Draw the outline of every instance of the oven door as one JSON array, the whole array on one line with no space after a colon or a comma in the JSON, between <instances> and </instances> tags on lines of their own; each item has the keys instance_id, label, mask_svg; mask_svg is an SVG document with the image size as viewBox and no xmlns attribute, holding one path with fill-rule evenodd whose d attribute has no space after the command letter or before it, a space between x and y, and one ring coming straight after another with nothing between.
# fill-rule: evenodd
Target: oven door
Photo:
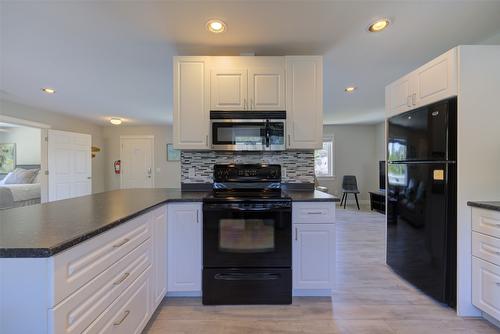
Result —
<instances>
[{"instance_id":1,"label":"oven door","mask_svg":"<svg viewBox=\"0 0 500 334\"><path fill-rule=\"evenodd\" d=\"M291 207L289 203L282 204L258 202L247 203L204 203L203 210L203 256L205 268L265 267L291 267Z\"/></svg>"},{"instance_id":2,"label":"oven door","mask_svg":"<svg viewBox=\"0 0 500 334\"><path fill-rule=\"evenodd\" d=\"M212 143L212 148L216 150L245 151L276 151L285 149L284 139L285 133L285 124L284 120L226 120L217 119L211 121Z\"/></svg>"}]
</instances>

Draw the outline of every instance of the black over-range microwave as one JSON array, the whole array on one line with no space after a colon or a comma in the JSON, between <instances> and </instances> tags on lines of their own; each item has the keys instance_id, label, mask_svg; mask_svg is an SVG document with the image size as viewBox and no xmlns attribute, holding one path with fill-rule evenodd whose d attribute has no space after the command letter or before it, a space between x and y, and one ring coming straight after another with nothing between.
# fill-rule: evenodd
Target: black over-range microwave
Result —
<instances>
[{"instance_id":1,"label":"black over-range microwave","mask_svg":"<svg viewBox=\"0 0 500 334\"><path fill-rule=\"evenodd\" d=\"M211 148L215 150L232 151L280 151L285 150L285 135L286 111L210 111L211 135Z\"/></svg>"}]
</instances>

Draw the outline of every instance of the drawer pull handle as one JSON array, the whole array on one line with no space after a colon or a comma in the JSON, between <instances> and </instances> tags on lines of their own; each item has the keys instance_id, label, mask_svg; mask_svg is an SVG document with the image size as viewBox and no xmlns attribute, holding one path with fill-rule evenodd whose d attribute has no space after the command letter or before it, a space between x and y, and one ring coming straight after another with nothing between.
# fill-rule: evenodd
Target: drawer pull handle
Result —
<instances>
[{"instance_id":1,"label":"drawer pull handle","mask_svg":"<svg viewBox=\"0 0 500 334\"><path fill-rule=\"evenodd\" d=\"M128 273L124 273L122 277L117 281L112 284L114 285L118 285L122 283L130 274L131 273L126 272Z\"/></svg>"},{"instance_id":2,"label":"drawer pull handle","mask_svg":"<svg viewBox=\"0 0 500 334\"><path fill-rule=\"evenodd\" d=\"M485 244L483 244L483 247L482 247L485 252L497 255L500 255L500 251L496 250L498 249Z\"/></svg>"},{"instance_id":3,"label":"drawer pull handle","mask_svg":"<svg viewBox=\"0 0 500 334\"><path fill-rule=\"evenodd\" d=\"M128 310L124 312L124 316L118 321L113 324L115 326L119 326L123 323L130 313L130 311Z\"/></svg>"},{"instance_id":4,"label":"drawer pull handle","mask_svg":"<svg viewBox=\"0 0 500 334\"><path fill-rule=\"evenodd\" d=\"M124 239L119 243L112 246L115 248L118 248L122 246L131 240L127 238L126 238Z\"/></svg>"},{"instance_id":5,"label":"drawer pull handle","mask_svg":"<svg viewBox=\"0 0 500 334\"><path fill-rule=\"evenodd\" d=\"M319 215L324 213L320 212L316 212L318 211L314 212L307 212L307 214L312 215Z\"/></svg>"},{"instance_id":6,"label":"drawer pull handle","mask_svg":"<svg viewBox=\"0 0 500 334\"><path fill-rule=\"evenodd\" d=\"M496 223L488 222L483 220L482 223L485 225L487 225L495 227L499 227L500 225L500 223Z\"/></svg>"}]
</instances>

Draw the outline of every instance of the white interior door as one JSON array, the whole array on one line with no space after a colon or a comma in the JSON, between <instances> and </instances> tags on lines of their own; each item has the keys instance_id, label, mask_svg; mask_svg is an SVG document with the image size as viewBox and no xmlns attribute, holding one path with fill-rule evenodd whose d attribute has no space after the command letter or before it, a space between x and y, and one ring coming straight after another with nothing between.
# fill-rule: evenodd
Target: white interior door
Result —
<instances>
[{"instance_id":1,"label":"white interior door","mask_svg":"<svg viewBox=\"0 0 500 334\"><path fill-rule=\"evenodd\" d=\"M48 179L49 187L49 201L59 200L91 194L92 190L91 151L91 135L48 129L48 167L49 175Z\"/></svg>"},{"instance_id":2,"label":"white interior door","mask_svg":"<svg viewBox=\"0 0 500 334\"><path fill-rule=\"evenodd\" d=\"M132 188L152 188L154 185L154 158L153 153L154 141L154 137L121 137L121 151L120 155L121 165L121 189Z\"/></svg>"}]
</instances>

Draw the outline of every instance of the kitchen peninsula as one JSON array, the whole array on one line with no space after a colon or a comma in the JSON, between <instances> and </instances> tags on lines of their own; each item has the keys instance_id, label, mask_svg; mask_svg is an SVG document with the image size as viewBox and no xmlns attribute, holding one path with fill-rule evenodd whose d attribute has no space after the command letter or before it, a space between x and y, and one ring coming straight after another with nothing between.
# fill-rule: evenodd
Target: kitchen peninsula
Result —
<instances>
[{"instance_id":1,"label":"kitchen peninsula","mask_svg":"<svg viewBox=\"0 0 500 334\"><path fill-rule=\"evenodd\" d=\"M69 333L92 332L127 324L128 329L142 330L164 296L201 295L201 278L202 200L211 192L185 192L175 189L135 189L113 191L0 212L0 333ZM327 221L333 223L336 197L315 191L291 191L287 194L293 201L293 224L319 227ZM313 281L307 282L314 270L321 275L325 265L335 265L331 254L316 254L320 261L314 264L304 263L302 269L311 271L302 279L294 257L294 294L323 294L326 289L315 289ZM302 254L308 258L313 252L322 251L321 244L314 249L300 249L300 237L293 244L294 254ZM331 285L334 277L327 277L327 284ZM314 215L307 219L308 212Z\"/></svg>"}]
</instances>

